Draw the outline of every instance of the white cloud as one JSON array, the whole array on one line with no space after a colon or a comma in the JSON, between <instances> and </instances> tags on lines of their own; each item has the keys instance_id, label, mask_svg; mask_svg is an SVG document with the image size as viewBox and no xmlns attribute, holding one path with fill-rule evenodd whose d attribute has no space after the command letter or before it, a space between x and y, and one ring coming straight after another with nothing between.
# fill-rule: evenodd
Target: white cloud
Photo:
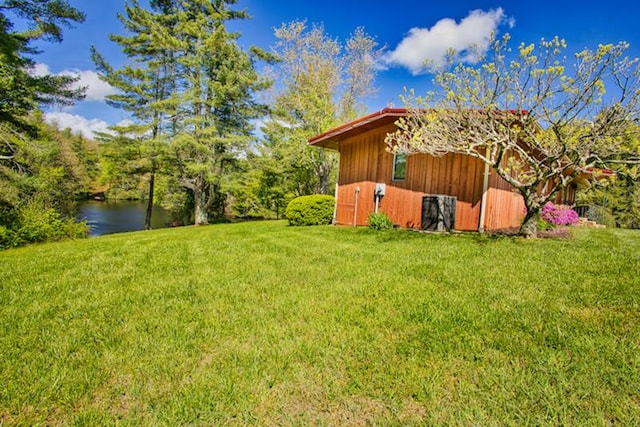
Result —
<instances>
[{"instance_id":1,"label":"white cloud","mask_svg":"<svg viewBox=\"0 0 640 427\"><path fill-rule=\"evenodd\" d=\"M106 96L112 94L116 93L115 89L100 79L95 71L89 70L68 69L56 74L63 75L72 75L80 78L74 86L77 87L87 87L85 101L104 101ZM47 64L38 63L33 67L32 74L39 76L52 74L48 65Z\"/></svg>"},{"instance_id":2,"label":"white cloud","mask_svg":"<svg viewBox=\"0 0 640 427\"><path fill-rule=\"evenodd\" d=\"M121 127L125 127L129 126L134 125L134 122L132 120L128 119L124 119L114 125L115 126Z\"/></svg>"},{"instance_id":3,"label":"white cloud","mask_svg":"<svg viewBox=\"0 0 640 427\"><path fill-rule=\"evenodd\" d=\"M50 70L48 65L41 63L36 63L31 71L31 74L35 76L42 76L46 75L51 74Z\"/></svg>"},{"instance_id":4,"label":"white cloud","mask_svg":"<svg viewBox=\"0 0 640 427\"><path fill-rule=\"evenodd\" d=\"M60 129L65 129L69 128L74 133L81 133L85 138L94 139L97 132L102 132L111 133L109 129L109 124L103 120L99 119L88 119L79 115L62 112L51 112L45 114L45 120L47 123L54 124Z\"/></svg>"},{"instance_id":5,"label":"white cloud","mask_svg":"<svg viewBox=\"0 0 640 427\"><path fill-rule=\"evenodd\" d=\"M115 89L105 82L99 79L98 75L96 72L89 70L73 70L68 73L79 76L78 87L87 86L87 88L85 100L90 101L103 101L107 95L115 94L116 93Z\"/></svg>"},{"instance_id":6,"label":"white cloud","mask_svg":"<svg viewBox=\"0 0 640 427\"><path fill-rule=\"evenodd\" d=\"M86 138L91 139L95 139L97 133L102 133L113 134L116 133L109 128L112 126L126 127L131 125L135 122L129 119L124 119L113 125L109 124L105 121L97 118L89 119L80 115L63 112L49 112L44 114L45 122L56 125L60 130L69 129L75 134L81 134Z\"/></svg>"},{"instance_id":7,"label":"white cloud","mask_svg":"<svg viewBox=\"0 0 640 427\"><path fill-rule=\"evenodd\" d=\"M512 28L515 24L514 18L508 18L502 8L487 11L477 10L471 11L468 16L458 23L449 18L443 19L430 28L412 28L407 35L392 52L386 55L385 62L389 65L396 65L408 68L412 74L416 75L429 71L424 62L428 61L436 66L443 64L448 50L453 49L458 53L457 61L466 62L474 63L477 59L472 51L475 46L482 52L486 51L493 32L495 32L499 25L505 22Z\"/></svg>"}]
</instances>

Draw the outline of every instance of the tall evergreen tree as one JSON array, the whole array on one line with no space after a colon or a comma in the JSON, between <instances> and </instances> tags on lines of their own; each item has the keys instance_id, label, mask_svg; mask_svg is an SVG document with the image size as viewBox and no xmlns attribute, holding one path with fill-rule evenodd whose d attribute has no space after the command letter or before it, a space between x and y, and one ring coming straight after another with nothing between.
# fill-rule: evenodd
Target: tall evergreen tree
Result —
<instances>
[{"instance_id":1,"label":"tall evergreen tree","mask_svg":"<svg viewBox=\"0 0 640 427\"><path fill-rule=\"evenodd\" d=\"M72 87L77 80L74 76L35 75L32 70L35 64L33 57L40 52L32 46L35 40L42 39L53 42L60 42L62 38L62 27L67 27L84 21L84 14L72 6L65 0L0 0L0 126L6 132L13 132L34 134L37 129L26 119L26 115L42 105L53 104L70 104L84 95L84 89ZM5 139L0 150L0 159L11 159L16 149ZM16 31L11 18L24 20L29 28L24 31Z\"/></svg>"},{"instance_id":2,"label":"tall evergreen tree","mask_svg":"<svg viewBox=\"0 0 640 427\"><path fill-rule=\"evenodd\" d=\"M66 233L64 227L74 228L72 209L74 199L87 188L87 171L79 152L86 148L81 140L72 144L67 136L44 124L39 107L54 104L69 105L83 97L84 89L76 87L77 78L70 76L41 75L35 73L35 57L39 52L34 46L35 40L61 42L63 27L69 27L84 20L84 14L69 4L67 0L0 0L0 233L2 237L0 247L14 246L27 242L57 238ZM27 28L22 31L16 30L14 23L20 20Z\"/></svg>"},{"instance_id":3,"label":"tall evergreen tree","mask_svg":"<svg viewBox=\"0 0 640 427\"><path fill-rule=\"evenodd\" d=\"M259 79L253 61L270 57L257 49L246 52L237 43L238 34L228 32L225 25L228 20L248 18L246 12L231 10L232 0L197 0L186 2L175 0L151 0L149 9L143 8L134 0L125 7L125 16L119 16L125 27L126 35L112 35L111 39L119 44L131 63L116 71L94 50L93 57L105 80L121 92L108 98L111 104L130 112L135 124L119 130L135 135L147 148L148 163L142 171L149 175L149 216L152 201L154 176L158 170L161 154L165 153L169 172L175 175L175 182L190 193L186 200L193 200L195 224L207 224L211 210L217 215L223 215L225 196L223 189L228 173L244 146L251 140L251 120L265 113L265 107L254 102L253 93L267 87L267 82Z\"/></svg>"},{"instance_id":4,"label":"tall evergreen tree","mask_svg":"<svg viewBox=\"0 0 640 427\"><path fill-rule=\"evenodd\" d=\"M127 164L126 169L134 174L146 176L148 181L147 204L145 219L145 229L150 229L156 175L159 171L166 141L175 131L176 62L172 46L167 46L165 35L171 32L176 25L175 18L172 14L172 2L162 1L151 2L151 9L146 9L140 6L137 0L125 4L125 13L117 15L124 27L124 35L111 34L110 39L119 45L131 62L119 69L115 69L92 47L92 57L101 74L101 78L119 91L117 94L107 96L107 103L130 113L134 123L116 128L120 135L110 140L113 145L123 141L130 137L138 141L139 149L134 151L138 154L132 158L126 154L131 154L129 140L125 143L122 150L122 162Z\"/></svg>"},{"instance_id":5,"label":"tall evergreen tree","mask_svg":"<svg viewBox=\"0 0 640 427\"><path fill-rule=\"evenodd\" d=\"M208 224L210 210L217 216L224 215L225 197L224 186L235 161L250 141L253 128L251 120L265 114L267 108L255 102L254 93L266 88L270 84L257 76L254 64L257 59L271 59L263 51L253 48L248 53L237 44L238 34L227 31L226 24L229 20L249 18L245 12L232 10L229 6L236 2L231 0L195 0L188 3L180 3L175 12L177 26L168 39L170 44L175 47L180 90L177 100L177 133L171 142L172 156L180 185L189 190L193 195L195 224Z\"/></svg>"}]
</instances>

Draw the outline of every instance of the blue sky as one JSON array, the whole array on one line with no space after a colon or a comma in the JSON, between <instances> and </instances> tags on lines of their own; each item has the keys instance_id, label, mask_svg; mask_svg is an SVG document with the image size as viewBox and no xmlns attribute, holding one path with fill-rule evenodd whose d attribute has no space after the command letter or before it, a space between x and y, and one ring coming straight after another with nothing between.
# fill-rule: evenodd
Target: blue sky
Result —
<instances>
[{"instance_id":1,"label":"blue sky","mask_svg":"<svg viewBox=\"0 0 640 427\"><path fill-rule=\"evenodd\" d=\"M244 46L256 45L268 50L274 43L273 29L286 22L305 19L309 23L322 23L328 34L343 41L360 25L389 51L384 70L380 71L376 80L377 94L366 100L370 113L389 106L401 107L400 95L404 87L414 88L418 94L426 91L433 77L419 68L426 57L436 60L449 44L461 50L473 43L481 43L494 29L498 34L511 33L513 44L537 42L543 37L549 39L556 35L566 39L570 52L624 40L630 43L629 56L640 56L640 31L638 27L640 4L634 1L586 1L574 2L539 0L534 2L445 0L441 1L412 0L392 1L370 0L366 2L351 0L312 2L288 0L271 1L261 0L239 0L236 8L245 10L254 18L233 24L233 29L241 33L240 43ZM126 59L120 54L118 46L108 40L108 34L122 32L122 27L115 15L123 10L124 0L70 0L71 4L87 14L86 22L64 32L64 42L59 44L43 43L39 47L44 51L35 58L39 68L53 73L72 72L80 74L82 83L89 86L87 99L70 108L47 112L47 118L90 137L94 130L102 130L127 118L125 113L104 104L104 96L113 90L98 80L89 50L92 44L115 66L123 64Z\"/></svg>"}]
</instances>

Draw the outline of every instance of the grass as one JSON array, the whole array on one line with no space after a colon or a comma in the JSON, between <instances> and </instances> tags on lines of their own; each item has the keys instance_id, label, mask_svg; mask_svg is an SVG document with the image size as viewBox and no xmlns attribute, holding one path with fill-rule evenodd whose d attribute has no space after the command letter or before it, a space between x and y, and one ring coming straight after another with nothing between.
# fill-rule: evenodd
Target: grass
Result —
<instances>
[{"instance_id":1,"label":"grass","mask_svg":"<svg viewBox=\"0 0 640 427\"><path fill-rule=\"evenodd\" d=\"M472 235L429 235L400 231L377 233L364 229L324 227L288 227L282 222L257 222L112 235L86 240L34 246L0 252L0 425L422 425L426 424L481 425L510 424L637 425L640 421L640 235L639 231L579 229L572 240L536 240Z\"/></svg>"}]
</instances>

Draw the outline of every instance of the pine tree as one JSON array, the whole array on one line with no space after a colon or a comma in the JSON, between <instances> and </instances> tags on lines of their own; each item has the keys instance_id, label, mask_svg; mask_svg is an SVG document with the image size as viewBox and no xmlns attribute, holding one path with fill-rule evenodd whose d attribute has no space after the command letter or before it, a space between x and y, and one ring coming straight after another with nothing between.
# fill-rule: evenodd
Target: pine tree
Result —
<instances>
[{"instance_id":1,"label":"pine tree","mask_svg":"<svg viewBox=\"0 0 640 427\"><path fill-rule=\"evenodd\" d=\"M62 27L85 21L84 14L78 10L70 6L66 0L1 0L0 5L0 126L4 132L26 133L33 136L37 130L25 117L40 106L50 104L71 104L76 100L82 98L85 89L72 87L77 80L74 76L34 75L33 70L35 63L33 57L40 52L31 45L35 40L42 39L53 42L60 42L62 38ZM0 159L11 159L16 151L6 139L0 149ZM29 27L26 31L15 31L11 16L25 20Z\"/></svg>"},{"instance_id":2,"label":"pine tree","mask_svg":"<svg viewBox=\"0 0 640 427\"><path fill-rule=\"evenodd\" d=\"M212 210L217 217L223 215L225 207L225 180L242 150L251 141L252 119L264 114L266 108L254 102L253 93L267 87L267 82L259 79L254 68L254 61L270 57L256 48L249 53L241 49L237 42L238 34L228 32L225 25L228 20L248 18L245 12L230 10L231 0L196 0L189 2L173 0L150 1L150 9L144 9L134 0L125 7L126 16L121 16L127 35L112 35L111 39L119 44L132 63L118 70L111 68L95 50L93 56L105 80L121 92L108 98L111 104L130 112L135 124L119 130L136 136L147 149L148 165L140 171L149 174L149 213L153 194L154 177L160 165L159 158L165 157L168 172L174 175L173 181L190 193L185 200L193 200L195 224L207 224Z\"/></svg>"},{"instance_id":3,"label":"pine tree","mask_svg":"<svg viewBox=\"0 0 640 427\"><path fill-rule=\"evenodd\" d=\"M92 57L100 72L103 80L120 91L107 97L107 103L130 113L134 122L126 126L114 127L120 135L109 140L113 144L126 141L122 147L122 162L130 173L144 176L148 178L147 207L145 219L145 229L150 229L156 175L159 171L167 140L175 131L176 62L172 47L166 44L167 35L176 24L171 14L172 6L169 2L151 2L151 10L143 8L135 0L125 5L125 13L118 16L124 27L125 35L110 34L110 39L119 45L122 51L129 59L130 63L119 69L112 68L94 47L92 50ZM139 146L135 156L131 157L132 150L127 138L137 140Z\"/></svg>"},{"instance_id":4,"label":"pine tree","mask_svg":"<svg viewBox=\"0 0 640 427\"><path fill-rule=\"evenodd\" d=\"M251 120L264 114L267 108L254 101L254 93L267 87L268 83L260 79L255 70L254 61L270 57L255 48L249 53L241 49L237 42L238 34L228 32L225 25L228 20L249 18L245 12L230 10L229 5L236 2L228 0L195 0L178 6L175 13L177 25L170 42L176 48L178 85L181 89L177 96L177 133L170 146L180 185L193 193L195 224L208 224L210 211L219 218L224 214L225 202L225 181L234 167L236 160L251 140L252 127Z\"/></svg>"},{"instance_id":5,"label":"pine tree","mask_svg":"<svg viewBox=\"0 0 640 427\"><path fill-rule=\"evenodd\" d=\"M87 171L75 148L85 150L83 141L70 142L69 137L45 124L39 107L53 104L69 105L84 96L84 88L76 88L77 77L65 75L43 75L35 73L35 57L39 52L32 44L37 40L61 42L63 27L69 27L84 20L84 14L69 4L67 0L0 0L0 235L0 248L19 245L26 242L58 238L66 234L65 227L74 228L73 215L73 201L87 188ZM28 28L23 31L15 31L13 21L21 19Z\"/></svg>"}]
</instances>

